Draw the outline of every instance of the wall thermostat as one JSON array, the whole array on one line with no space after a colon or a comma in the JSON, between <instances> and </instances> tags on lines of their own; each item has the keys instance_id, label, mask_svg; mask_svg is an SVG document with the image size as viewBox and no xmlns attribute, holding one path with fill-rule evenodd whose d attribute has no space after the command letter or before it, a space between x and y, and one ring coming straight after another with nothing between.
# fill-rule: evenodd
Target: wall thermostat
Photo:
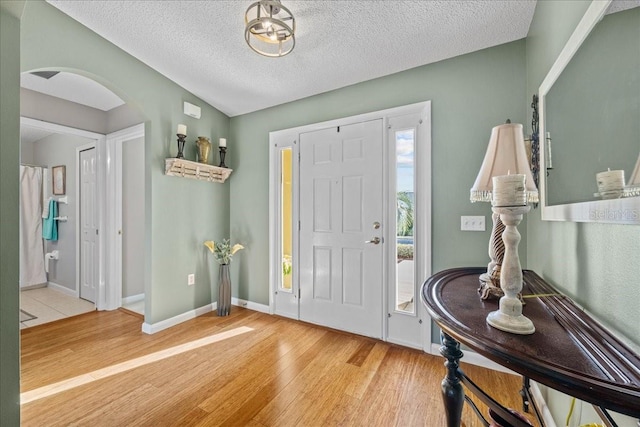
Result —
<instances>
[{"instance_id":1,"label":"wall thermostat","mask_svg":"<svg viewBox=\"0 0 640 427\"><path fill-rule=\"evenodd\" d=\"M187 102L184 102L184 114L191 117L198 119L200 119L201 115L201 108L197 106Z\"/></svg>"}]
</instances>

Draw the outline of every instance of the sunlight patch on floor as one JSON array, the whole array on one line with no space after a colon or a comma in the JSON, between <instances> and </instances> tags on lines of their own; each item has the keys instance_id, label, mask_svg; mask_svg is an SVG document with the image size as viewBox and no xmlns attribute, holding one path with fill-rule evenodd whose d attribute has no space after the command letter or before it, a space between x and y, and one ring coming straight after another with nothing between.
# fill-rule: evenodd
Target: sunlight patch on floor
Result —
<instances>
[{"instance_id":1,"label":"sunlight patch on floor","mask_svg":"<svg viewBox=\"0 0 640 427\"><path fill-rule=\"evenodd\" d=\"M21 404L25 404L46 397L101 379L105 378L161 360L239 335L252 331L253 328L243 326L238 328L205 337L200 339L162 350L143 356L113 365L85 374L61 381L26 392L22 393L20 397Z\"/></svg>"}]
</instances>

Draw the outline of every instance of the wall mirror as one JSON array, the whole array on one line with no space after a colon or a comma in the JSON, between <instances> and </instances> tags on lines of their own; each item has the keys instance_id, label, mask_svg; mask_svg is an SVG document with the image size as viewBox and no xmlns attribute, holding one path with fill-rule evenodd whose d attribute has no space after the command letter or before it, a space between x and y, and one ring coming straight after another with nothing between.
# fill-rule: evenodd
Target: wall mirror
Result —
<instances>
[{"instance_id":1,"label":"wall mirror","mask_svg":"<svg viewBox=\"0 0 640 427\"><path fill-rule=\"evenodd\" d=\"M540 87L540 180L542 219L547 220L640 224L640 182L633 183L634 170L639 176L640 160L640 59L640 6L637 2L593 1ZM597 185L596 174L607 170L624 171L625 185L613 192ZM608 174L610 179L617 174ZM550 135L550 143L545 142Z\"/></svg>"}]
</instances>

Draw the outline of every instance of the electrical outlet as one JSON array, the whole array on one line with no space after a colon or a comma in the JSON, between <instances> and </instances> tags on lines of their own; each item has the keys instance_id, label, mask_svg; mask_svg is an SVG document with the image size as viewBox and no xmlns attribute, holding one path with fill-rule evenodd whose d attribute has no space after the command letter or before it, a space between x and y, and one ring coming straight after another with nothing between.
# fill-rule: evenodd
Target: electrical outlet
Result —
<instances>
[{"instance_id":1,"label":"electrical outlet","mask_svg":"<svg viewBox=\"0 0 640 427\"><path fill-rule=\"evenodd\" d=\"M485 216L461 216L461 231L485 231Z\"/></svg>"},{"instance_id":2,"label":"electrical outlet","mask_svg":"<svg viewBox=\"0 0 640 427\"><path fill-rule=\"evenodd\" d=\"M190 286L195 284L195 274L189 274L188 277L188 285Z\"/></svg>"}]
</instances>

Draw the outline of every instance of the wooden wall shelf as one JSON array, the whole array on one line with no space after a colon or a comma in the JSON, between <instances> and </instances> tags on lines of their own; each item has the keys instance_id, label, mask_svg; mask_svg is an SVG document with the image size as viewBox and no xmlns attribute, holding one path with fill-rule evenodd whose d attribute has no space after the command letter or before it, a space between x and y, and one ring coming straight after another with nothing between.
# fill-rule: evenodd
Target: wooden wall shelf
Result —
<instances>
[{"instance_id":1,"label":"wooden wall shelf","mask_svg":"<svg viewBox=\"0 0 640 427\"><path fill-rule=\"evenodd\" d=\"M165 174L167 175L200 180L220 183L224 183L228 178L233 170L203 163L196 162L183 159L173 158L167 158L165 161Z\"/></svg>"}]
</instances>

